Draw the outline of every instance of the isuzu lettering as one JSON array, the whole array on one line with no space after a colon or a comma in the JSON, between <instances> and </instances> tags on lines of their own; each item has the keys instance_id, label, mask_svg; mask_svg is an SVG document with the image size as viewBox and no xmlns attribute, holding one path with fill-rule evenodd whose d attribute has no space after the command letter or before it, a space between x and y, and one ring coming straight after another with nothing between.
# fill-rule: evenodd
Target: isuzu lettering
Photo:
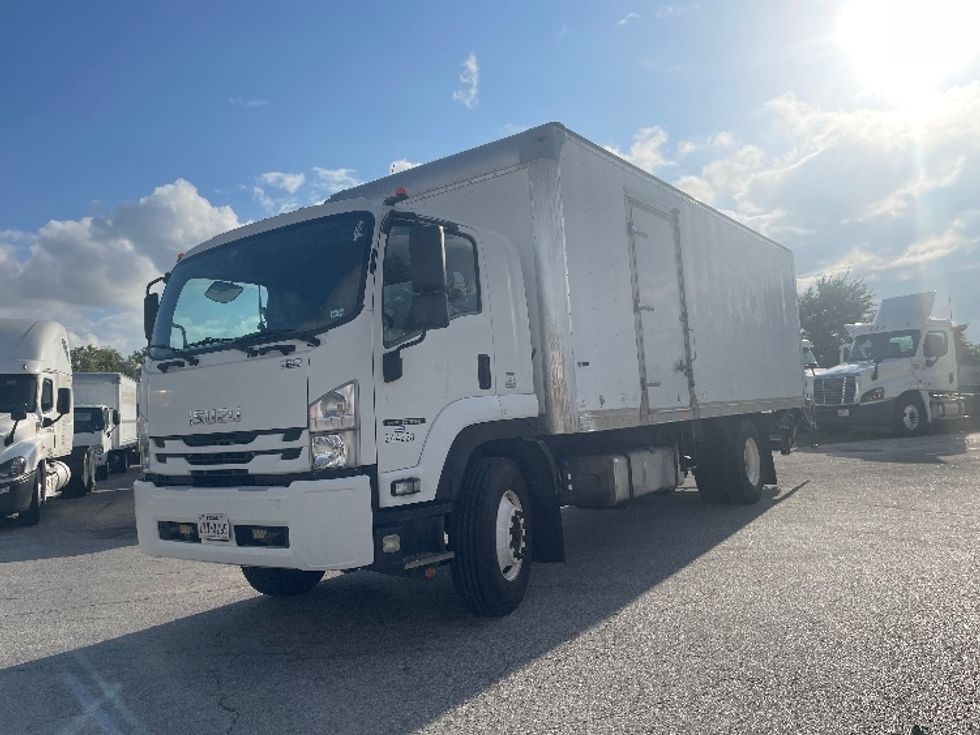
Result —
<instances>
[{"instance_id":1,"label":"isuzu lettering","mask_svg":"<svg viewBox=\"0 0 980 735\"><path fill-rule=\"evenodd\" d=\"M325 203L248 225L195 247L147 292L144 311L150 352L142 374L145 479L134 486L140 545L149 554L240 565L251 586L273 596L310 590L328 570L363 569L428 577L447 564L462 601L478 615L507 615L525 596L532 563L564 560L561 506L600 508L624 505L647 493L673 490L693 470L702 496L710 503L753 503L776 478L772 450L786 450L804 400L799 318L791 252L556 124L550 124L343 192Z\"/></svg>"}]
</instances>

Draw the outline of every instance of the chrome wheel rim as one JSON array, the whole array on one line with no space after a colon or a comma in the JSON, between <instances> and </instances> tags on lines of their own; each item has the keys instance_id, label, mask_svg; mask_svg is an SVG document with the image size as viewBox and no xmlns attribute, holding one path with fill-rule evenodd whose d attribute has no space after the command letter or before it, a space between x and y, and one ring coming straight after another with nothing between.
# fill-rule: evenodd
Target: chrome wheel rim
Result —
<instances>
[{"instance_id":1,"label":"chrome wheel rim","mask_svg":"<svg viewBox=\"0 0 980 735\"><path fill-rule=\"evenodd\" d=\"M750 484L754 486L758 485L761 477L761 455L758 444L753 437L747 437L743 449L743 464L746 477Z\"/></svg>"},{"instance_id":2,"label":"chrome wheel rim","mask_svg":"<svg viewBox=\"0 0 980 735\"><path fill-rule=\"evenodd\" d=\"M903 424L906 430L913 432L917 429L920 423L920 416L918 408L913 404L907 404L903 410Z\"/></svg>"},{"instance_id":3,"label":"chrome wheel rim","mask_svg":"<svg viewBox=\"0 0 980 735\"><path fill-rule=\"evenodd\" d=\"M505 580L512 581L518 577L523 566L527 540L525 516L520 498L513 490L507 490L501 497L497 510L495 538L496 556L499 569Z\"/></svg>"}]
</instances>

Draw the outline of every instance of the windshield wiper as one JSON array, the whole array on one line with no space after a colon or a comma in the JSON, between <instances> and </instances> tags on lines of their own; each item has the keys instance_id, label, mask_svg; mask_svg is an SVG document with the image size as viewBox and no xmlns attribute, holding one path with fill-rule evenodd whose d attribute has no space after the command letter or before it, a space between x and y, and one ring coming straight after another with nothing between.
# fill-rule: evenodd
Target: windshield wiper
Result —
<instances>
[{"instance_id":1,"label":"windshield wiper","mask_svg":"<svg viewBox=\"0 0 980 735\"><path fill-rule=\"evenodd\" d=\"M245 335L235 340L235 346L253 356L257 354L264 354L270 351L278 350L286 354L295 350L295 345L274 345L259 347L255 346L275 340L290 339L302 341L311 346L316 347L321 344L321 340L308 332L298 332L286 329L278 329Z\"/></svg>"}]
</instances>

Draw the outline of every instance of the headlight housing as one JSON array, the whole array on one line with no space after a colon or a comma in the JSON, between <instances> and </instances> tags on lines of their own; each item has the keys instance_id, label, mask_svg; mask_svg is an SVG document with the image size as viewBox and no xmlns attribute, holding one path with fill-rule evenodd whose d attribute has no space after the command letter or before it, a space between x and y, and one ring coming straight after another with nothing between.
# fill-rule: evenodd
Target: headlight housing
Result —
<instances>
[{"instance_id":1,"label":"headlight housing","mask_svg":"<svg viewBox=\"0 0 980 735\"><path fill-rule=\"evenodd\" d=\"M357 383L352 381L327 392L308 406L308 423L311 441L311 467L315 470L331 469L357 466L357 446L358 440L356 404L357 400Z\"/></svg>"},{"instance_id":2,"label":"headlight housing","mask_svg":"<svg viewBox=\"0 0 980 735\"><path fill-rule=\"evenodd\" d=\"M860 401L862 403L866 402L883 400L885 395L884 388L882 387L878 387L862 394Z\"/></svg>"},{"instance_id":3,"label":"headlight housing","mask_svg":"<svg viewBox=\"0 0 980 735\"><path fill-rule=\"evenodd\" d=\"M26 458L17 456L0 464L0 477L9 478L19 477L25 473L27 464Z\"/></svg>"}]
</instances>

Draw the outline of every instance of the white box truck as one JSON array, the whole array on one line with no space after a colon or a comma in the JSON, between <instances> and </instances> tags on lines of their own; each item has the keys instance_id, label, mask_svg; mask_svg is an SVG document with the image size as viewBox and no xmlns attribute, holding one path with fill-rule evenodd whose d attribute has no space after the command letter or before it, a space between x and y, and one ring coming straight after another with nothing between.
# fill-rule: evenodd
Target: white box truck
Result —
<instances>
[{"instance_id":1,"label":"white box truck","mask_svg":"<svg viewBox=\"0 0 980 735\"><path fill-rule=\"evenodd\" d=\"M137 381L121 373L79 372L74 375L76 414L76 443L93 447L97 462L97 479L106 480L110 472L125 472L131 463L138 462L137 417Z\"/></svg>"},{"instance_id":2,"label":"white box truck","mask_svg":"<svg viewBox=\"0 0 980 735\"><path fill-rule=\"evenodd\" d=\"M0 516L15 515L23 525L36 525L39 521L42 504L60 494L68 485L73 470L68 466L84 459L84 453L73 456L72 373L68 335L64 326L52 321L1 319L0 324ZM75 471L79 479L91 471L91 465Z\"/></svg>"},{"instance_id":3,"label":"white box truck","mask_svg":"<svg viewBox=\"0 0 980 735\"><path fill-rule=\"evenodd\" d=\"M842 350L842 364L820 372L814 379L814 395L817 425L828 428L859 425L893 428L900 436L916 436L932 424L977 414L980 409L980 369L964 361L956 348L958 327L950 320L931 317L936 293L931 291L883 299L873 322L846 325L852 342Z\"/></svg>"},{"instance_id":4,"label":"white box truck","mask_svg":"<svg viewBox=\"0 0 980 735\"><path fill-rule=\"evenodd\" d=\"M464 604L479 615L507 615L524 597L532 561L563 561L561 506L613 507L650 492L671 490L693 469L703 498L712 503L753 503L776 478L769 435L794 426L803 401L799 322L792 253L557 124L550 124L335 195L326 203L245 226L197 246L166 275L162 297L148 284L144 315L150 354L143 370L146 409L145 480L134 484L139 543L150 554L239 565L258 591L279 596L307 591L329 570L359 569L430 576L447 563Z\"/></svg>"}]
</instances>

